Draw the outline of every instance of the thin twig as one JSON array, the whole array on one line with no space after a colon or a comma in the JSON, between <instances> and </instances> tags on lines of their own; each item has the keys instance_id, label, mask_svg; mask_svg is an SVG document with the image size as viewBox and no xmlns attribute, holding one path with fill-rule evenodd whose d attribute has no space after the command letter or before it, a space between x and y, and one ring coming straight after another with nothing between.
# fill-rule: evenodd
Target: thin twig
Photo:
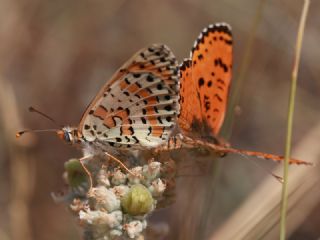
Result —
<instances>
[{"instance_id":1,"label":"thin twig","mask_svg":"<svg viewBox=\"0 0 320 240\"><path fill-rule=\"evenodd\" d=\"M280 240L285 240L286 236L286 214L288 201L287 197L288 193L288 170L291 148L292 129L293 121L293 117L294 111L296 90L299 65L301 53L301 49L304 32L306 20L310 2L309 0L305 0L300 21L297 37L296 44L295 56L292 74L292 80L289 101L288 113L287 128L286 144L285 149L285 161L283 177L284 181L282 189L281 204L281 208L280 231Z\"/></svg>"}]
</instances>

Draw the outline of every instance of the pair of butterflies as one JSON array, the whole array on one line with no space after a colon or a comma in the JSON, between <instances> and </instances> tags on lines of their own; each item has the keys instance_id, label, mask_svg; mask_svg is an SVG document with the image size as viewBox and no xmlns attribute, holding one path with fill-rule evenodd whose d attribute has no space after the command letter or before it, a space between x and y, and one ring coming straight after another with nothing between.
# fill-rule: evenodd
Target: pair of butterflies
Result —
<instances>
[{"instance_id":1,"label":"pair of butterflies","mask_svg":"<svg viewBox=\"0 0 320 240\"><path fill-rule=\"evenodd\" d=\"M186 60L179 66L171 50L166 45L154 44L139 51L120 68L102 88L89 105L83 115L78 127L65 127L57 131L58 136L69 143L78 144L92 152L104 152L113 153L120 149L138 149L159 148L169 142L173 129L177 128L189 143L208 146L219 152L226 153L230 152L243 154L281 161L283 157L269 154L233 149L220 144L218 140L218 135L225 117L231 80L232 60L232 36L230 26L224 23L213 24L204 29L196 41L192 49L190 59ZM306 163L299 160L291 159L289 163Z\"/></svg>"}]
</instances>

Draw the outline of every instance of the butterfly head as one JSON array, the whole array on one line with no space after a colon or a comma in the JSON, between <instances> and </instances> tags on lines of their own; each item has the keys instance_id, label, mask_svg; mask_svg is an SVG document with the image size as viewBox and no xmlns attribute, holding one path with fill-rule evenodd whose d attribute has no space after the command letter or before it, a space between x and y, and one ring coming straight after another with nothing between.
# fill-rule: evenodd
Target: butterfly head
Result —
<instances>
[{"instance_id":1,"label":"butterfly head","mask_svg":"<svg viewBox=\"0 0 320 240\"><path fill-rule=\"evenodd\" d=\"M77 128L76 127L72 127L66 126L56 132L59 138L63 140L64 141L69 144L73 144L81 142L81 135Z\"/></svg>"}]
</instances>

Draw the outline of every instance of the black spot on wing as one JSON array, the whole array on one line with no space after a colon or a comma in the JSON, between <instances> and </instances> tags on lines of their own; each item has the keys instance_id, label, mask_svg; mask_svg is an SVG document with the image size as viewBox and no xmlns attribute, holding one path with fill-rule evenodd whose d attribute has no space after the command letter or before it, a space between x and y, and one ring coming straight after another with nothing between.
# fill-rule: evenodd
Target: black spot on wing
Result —
<instances>
[{"instance_id":1,"label":"black spot on wing","mask_svg":"<svg viewBox=\"0 0 320 240\"><path fill-rule=\"evenodd\" d=\"M216 58L214 61L214 65L218 67L221 67L222 68L224 72L228 72L229 70L228 66L223 62L221 58Z\"/></svg>"},{"instance_id":2,"label":"black spot on wing","mask_svg":"<svg viewBox=\"0 0 320 240\"><path fill-rule=\"evenodd\" d=\"M204 80L201 76L201 78L199 78L198 83L199 87L202 87L204 84Z\"/></svg>"}]
</instances>

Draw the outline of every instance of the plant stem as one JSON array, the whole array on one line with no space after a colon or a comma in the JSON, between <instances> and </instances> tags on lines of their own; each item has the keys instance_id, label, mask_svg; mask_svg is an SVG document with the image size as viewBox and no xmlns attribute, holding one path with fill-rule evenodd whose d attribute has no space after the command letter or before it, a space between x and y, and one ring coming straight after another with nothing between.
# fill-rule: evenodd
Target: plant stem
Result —
<instances>
[{"instance_id":1,"label":"plant stem","mask_svg":"<svg viewBox=\"0 0 320 240\"><path fill-rule=\"evenodd\" d=\"M287 200L288 188L288 170L291 147L292 130L295 101L296 90L299 65L301 53L301 49L304 32L306 20L310 2L309 0L305 0L302 12L297 36L294 61L292 75L292 80L290 92L288 112L287 123L287 131L285 151L285 160L283 178L284 182L283 183L281 199L281 208L280 231L280 240L285 240L286 236L286 215L288 199Z\"/></svg>"}]
</instances>

